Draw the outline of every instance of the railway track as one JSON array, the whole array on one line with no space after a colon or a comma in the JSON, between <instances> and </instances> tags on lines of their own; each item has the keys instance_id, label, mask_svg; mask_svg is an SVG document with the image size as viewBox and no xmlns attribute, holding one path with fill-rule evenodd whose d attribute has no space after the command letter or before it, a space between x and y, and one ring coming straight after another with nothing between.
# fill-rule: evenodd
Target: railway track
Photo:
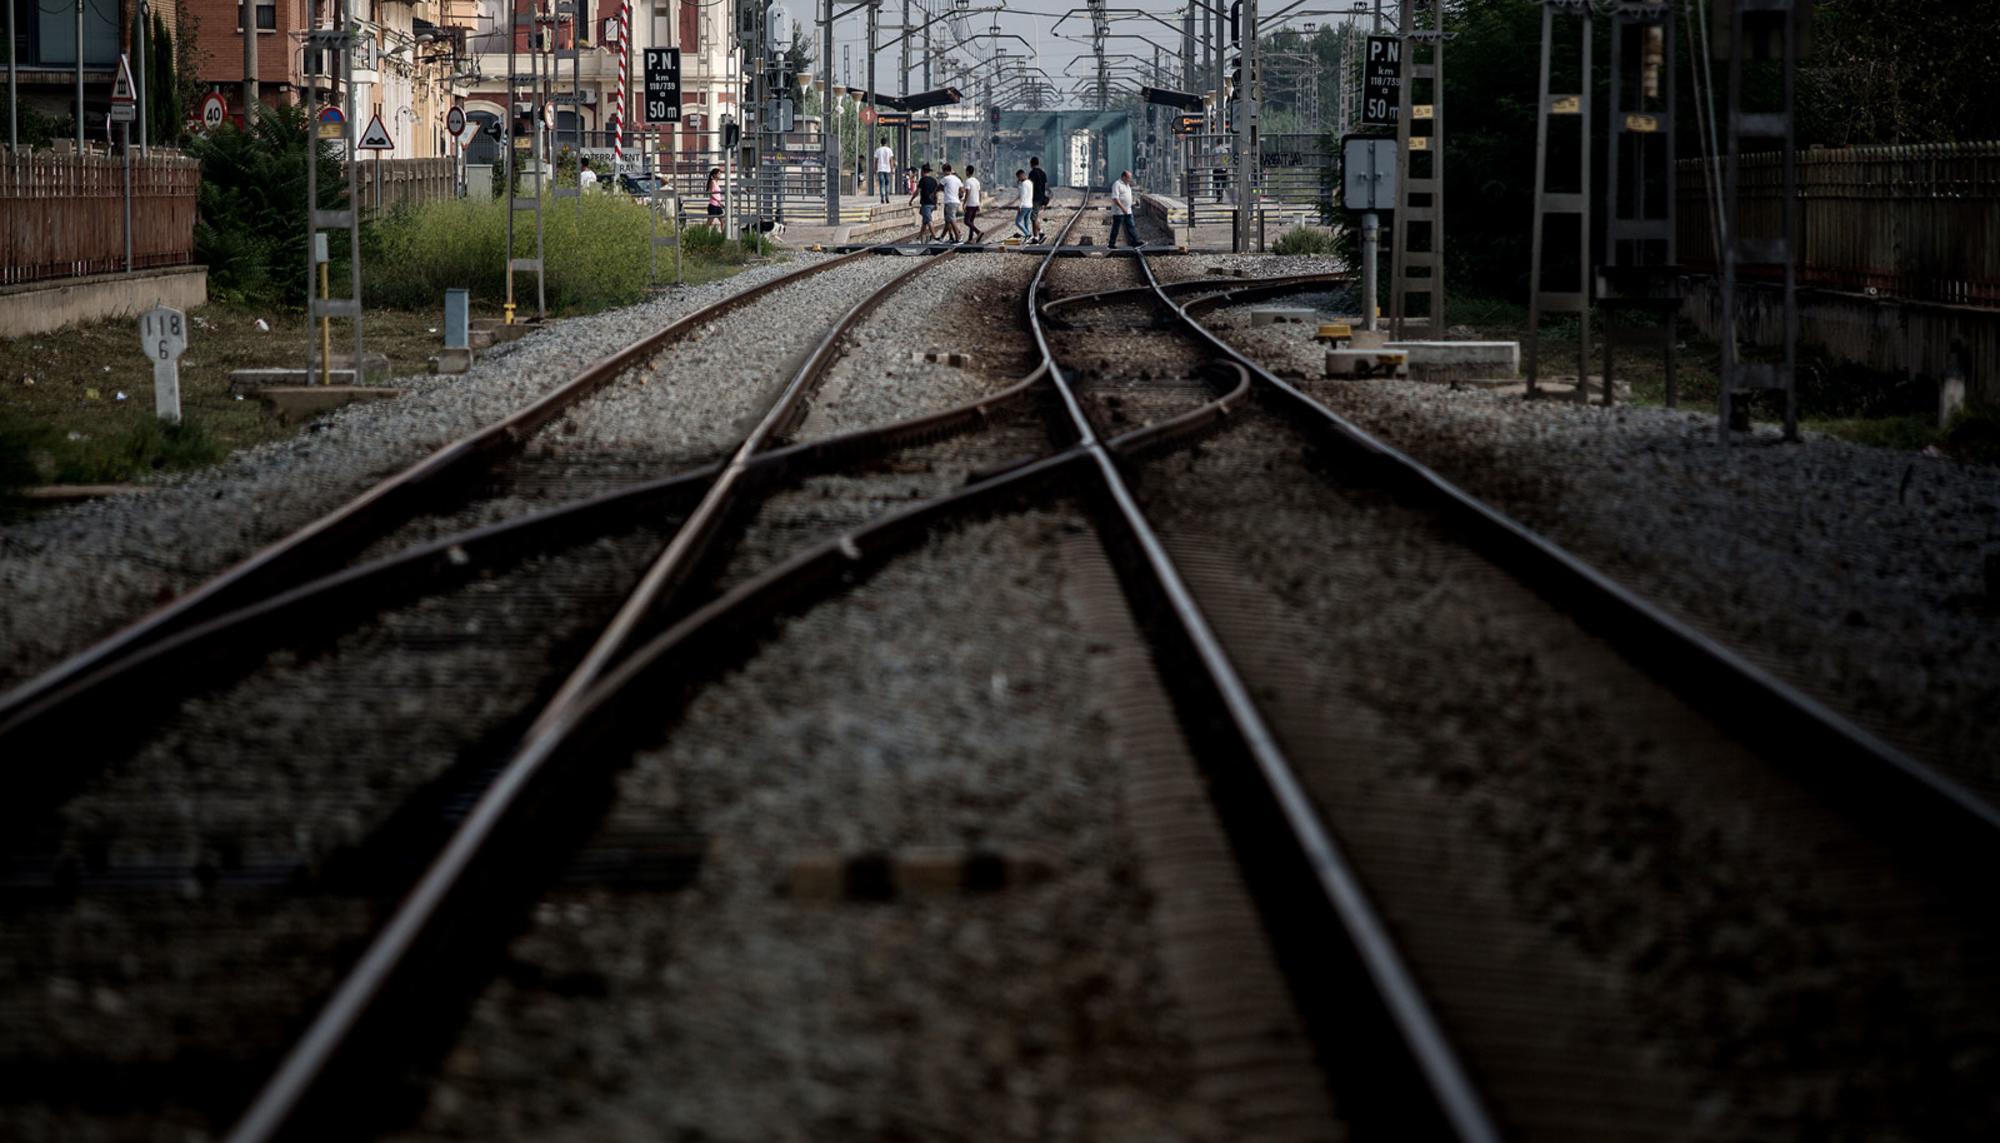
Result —
<instances>
[{"instance_id":1,"label":"railway track","mask_svg":"<svg viewBox=\"0 0 2000 1143\"><path fill-rule=\"evenodd\" d=\"M1024 316L1033 349L1012 385L995 359L972 399L880 431L847 431L801 399L839 355L840 331L825 339L729 460L389 555L163 639L112 672L134 689L207 661L236 634L425 586L520 543L589 535L672 504L691 507L628 601L530 723L515 725L441 833L406 852L438 855L345 977L234 1130L234 1139L264 1139L301 1124L357 1124L357 1095L407 1089L412 1060L441 1052L508 936L566 873L617 847L620 770L655 739L684 695L747 654L758 631L884 571L895 557L981 519L1086 505L1152 646L1346 1124L1361 1133L1449 1137L1786 1134L1802 1123L1934 1128L2000 1121L1990 1098L1996 947L1982 887L1960 862L1992 857L1992 810L1756 671L1345 422L1216 338L1196 315L1264 294L1328 289L1326 278L1159 283L1143 257L1077 260L1070 246L1035 264ZM1787 744L1813 751L1805 780L1781 766ZM1884 1042L1840 1040L1858 1009ZM1578 867L1572 849L1613 856ZM1720 997L1685 990L1729 980ZM1748 963L1768 946L1785 964Z\"/></svg>"},{"instance_id":2,"label":"railway track","mask_svg":"<svg viewBox=\"0 0 2000 1143\"><path fill-rule=\"evenodd\" d=\"M1579 565L1261 373L1263 401L1192 458L1136 471L1135 493L1262 709L1312 804L1340 842L1486 1108L1486 1124L1451 1123L1461 1137L1487 1130L1526 1137L1756 1135L1845 1128L1949 1134L1997 1121L1988 1069L1972 1080L1958 1064L1994 1038L2000 951L1982 887L1962 874L1999 840L1989 806L1604 581L1578 585ZM1111 416L1174 408L1190 398L1152 382L1152 361L1229 349L1194 321L1138 321L1131 293L1096 280L1074 335L1087 366L1086 401ZM1278 284L1175 301L1156 293L1161 314L1237 304ZM1830 1014L1878 1010L1894 994L1897 1013L1861 1033ZM1366 1105L1348 1097L1342 1109L1366 1119Z\"/></svg>"}]
</instances>

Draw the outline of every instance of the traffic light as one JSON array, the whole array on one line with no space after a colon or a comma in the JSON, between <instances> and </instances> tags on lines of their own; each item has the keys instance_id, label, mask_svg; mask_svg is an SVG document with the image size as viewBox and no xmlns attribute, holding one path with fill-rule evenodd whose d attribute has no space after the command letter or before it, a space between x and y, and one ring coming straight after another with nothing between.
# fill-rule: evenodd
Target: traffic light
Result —
<instances>
[{"instance_id":1,"label":"traffic light","mask_svg":"<svg viewBox=\"0 0 2000 1143\"><path fill-rule=\"evenodd\" d=\"M733 149L739 145L741 133L740 125L732 119L726 119L722 126L723 136L723 149Z\"/></svg>"},{"instance_id":2,"label":"traffic light","mask_svg":"<svg viewBox=\"0 0 2000 1143\"><path fill-rule=\"evenodd\" d=\"M1239 42L1241 37L1241 12L1242 0L1233 0L1229 12L1229 42L1233 44Z\"/></svg>"},{"instance_id":3,"label":"traffic light","mask_svg":"<svg viewBox=\"0 0 2000 1143\"><path fill-rule=\"evenodd\" d=\"M1243 60L1240 55L1232 61L1229 76L1229 82L1232 92L1239 93L1243 91L1242 77L1243 65Z\"/></svg>"}]
</instances>

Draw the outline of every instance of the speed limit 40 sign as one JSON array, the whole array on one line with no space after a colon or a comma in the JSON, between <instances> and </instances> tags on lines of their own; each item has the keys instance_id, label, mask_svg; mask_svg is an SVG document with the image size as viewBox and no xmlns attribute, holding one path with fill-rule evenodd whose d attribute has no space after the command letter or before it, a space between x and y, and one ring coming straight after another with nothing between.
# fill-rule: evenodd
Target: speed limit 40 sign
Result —
<instances>
[{"instance_id":1,"label":"speed limit 40 sign","mask_svg":"<svg viewBox=\"0 0 2000 1143\"><path fill-rule=\"evenodd\" d=\"M644 123L651 124L679 122L681 116L681 54L679 48L646 48L643 53Z\"/></svg>"}]
</instances>

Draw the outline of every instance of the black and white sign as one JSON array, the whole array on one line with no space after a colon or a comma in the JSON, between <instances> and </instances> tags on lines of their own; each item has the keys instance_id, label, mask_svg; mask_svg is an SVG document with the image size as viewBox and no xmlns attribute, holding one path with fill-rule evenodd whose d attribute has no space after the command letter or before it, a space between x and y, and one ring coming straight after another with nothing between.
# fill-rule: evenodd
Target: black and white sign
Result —
<instances>
[{"instance_id":1,"label":"black and white sign","mask_svg":"<svg viewBox=\"0 0 2000 1143\"><path fill-rule=\"evenodd\" d=\"M1400 69L1402 42L1397 36L1368 36L1366 42L1366 54L1364 62L1363 104L1361 120L1362 125L1394 126L1399 119L1400 86Z\"/></svg>"},{"instance_id":2,"label":"black and white sign","mask_svg":"<svg viewBox=\"0 0 2000 1143\"><path fill-rule=\"evenodd\" d=\"M394 143L379 115L373 116L362 135L360 140L356 145L357 149L384 151L394 150Z\"/></svg>"},{"instance_id":3,"label":"black and white sign","mask_svg":"<svg viewBox=\"0 0 2000 1143\"><path fill-rule=\"evenodd\" d=\"M453 106L448 111L445 124L447 132L455 139L463 140L469 125L463 109L458 106Z\"/></svg>"},{"instance_id":4,"label":"black and white sign","mask_svg":"<svg viewBox=\"0 0 2000 1143\"><path fill-rule=\"evenodd\" d=\"M129 65L129 57L121 53L110 103L110 119L115 122L128 123L136 120L135 87Z\"/></svg>"},{"instance_id":5,"label":"black and white sign","mask_svg":"<svg viewBox=\"0 0 2000 1143\"><path fill-rule=\"evenodd\" d=\"M180 311L166 306L157 306L141 315L140 329L142 350L153 363L156 399L156 414L162 421L178 422L181 416L177 364L187 345L185 315Z\"/></svg>"},{"instance_id":6,"label":"black and white sign","mask_svg":"<svg viewBox=\"0 0 2000 1143\"><path fill-rule=\"evenodd\" d=\"M644 123L651 124L679 122L681 116L681 54L679 48L646 48L643 52Z\"/></svg>"}]
</instances>

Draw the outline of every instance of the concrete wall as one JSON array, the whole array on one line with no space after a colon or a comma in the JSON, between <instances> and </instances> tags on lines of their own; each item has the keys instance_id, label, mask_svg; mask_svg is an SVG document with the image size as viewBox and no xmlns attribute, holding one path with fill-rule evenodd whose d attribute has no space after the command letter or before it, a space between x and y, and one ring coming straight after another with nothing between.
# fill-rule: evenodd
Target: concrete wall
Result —
<instances>
[{"instance_id":1,"label":"concrete wall","mask_svg":"<svg viewBox=\"0 0 2000 1143\"><path fill-rule=\"evenodd\" d=\"M0 288L0 336L9 337L49 332L73 324L107 318L136 315L160 303L184 310L206 303L206 267L193 266L53 280Z\"/></svg>"},{"instance_id":2,"label":"concrete wall","mask_svg":"<svg viewBox=\"0 0 2000 1143\"><path fill-rule=\"evenodd\" d=\"M2000 406L2000 310L1895 299L1835 291L1802 289L1798 293L1801 350L1816 349L1836 359L1891 375L1938 382L1955 363L1965 372L1968 398L1975 403ZM1758 284L1739 287L1738 330L1746 344L1776 348L1783 346L1782 289ZM1709 337L1719 336L1721 322L1721 289L1716 278L1698 277L1691 279L1683 316Z\"/></svg>"}]
</instances>

